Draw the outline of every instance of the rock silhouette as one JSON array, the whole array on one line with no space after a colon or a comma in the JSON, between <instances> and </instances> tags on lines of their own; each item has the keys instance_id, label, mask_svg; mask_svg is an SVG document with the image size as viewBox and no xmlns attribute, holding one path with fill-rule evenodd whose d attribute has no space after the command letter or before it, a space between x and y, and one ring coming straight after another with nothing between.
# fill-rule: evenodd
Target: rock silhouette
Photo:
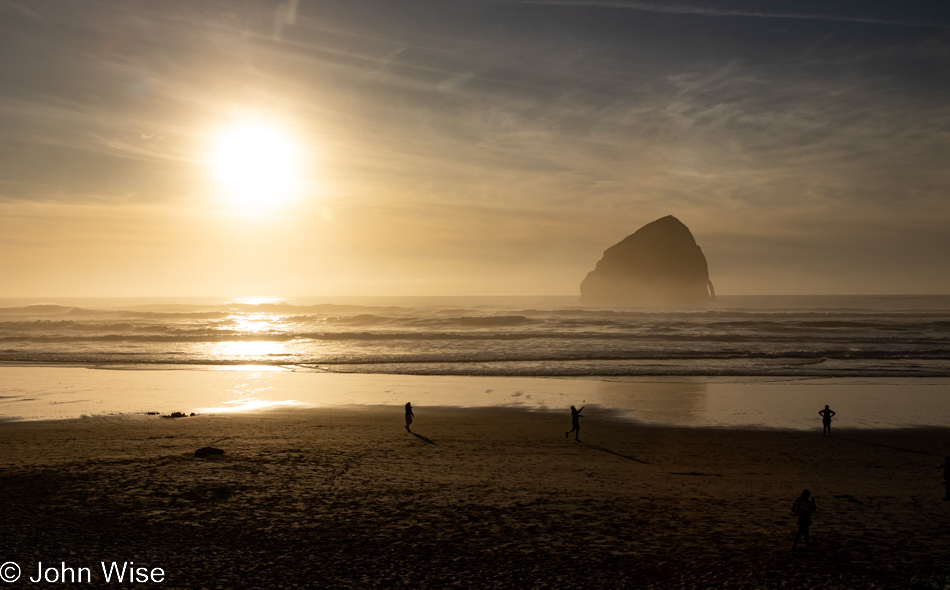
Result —
<instances>
[{"instance_id":1,"label":"rock silhouette","mask_svg":"<svg viewBox=\"0 0 950 590\"><path fill-rule=\"evenodd\" d=\"M688 228L674 216L667 216L646 225L605 251L603 257L580 285L582 302L597 304L651 305L692 304L715 301L715 292L709 277L706 259Z\"/></svg>"},{"instance_id":2,"label":"rock silhouette","mask_svg":"<svg viewBox=\"0 0 950 590\"><path fill-rule=\"evenodd\" d=\"M205 458L211 456L217 456L225 454L223 450L211 447L203 447L195 451L194 456L200 458Z\"/></svg>"}]
</instances>

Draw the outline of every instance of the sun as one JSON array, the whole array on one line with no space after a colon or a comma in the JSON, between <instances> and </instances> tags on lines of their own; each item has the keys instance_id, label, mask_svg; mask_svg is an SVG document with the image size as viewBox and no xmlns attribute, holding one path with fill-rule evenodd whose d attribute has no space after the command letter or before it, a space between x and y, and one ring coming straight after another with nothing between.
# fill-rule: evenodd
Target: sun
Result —
<instances>
[{"instance_id":1,"label":"sun","mask_svg":"<svg viewBox=\"0 0 950 590\"><path fill-rule=\"evenodd\" d=\"M214 136L210 152L209 165L213 176L227 202L232 206L256 210L270 208L288 201L297 196L303 188L302 149L291 133L277 123L263 119L250 118L234 122L218 131Z\"/></svg>"}]
</instances>

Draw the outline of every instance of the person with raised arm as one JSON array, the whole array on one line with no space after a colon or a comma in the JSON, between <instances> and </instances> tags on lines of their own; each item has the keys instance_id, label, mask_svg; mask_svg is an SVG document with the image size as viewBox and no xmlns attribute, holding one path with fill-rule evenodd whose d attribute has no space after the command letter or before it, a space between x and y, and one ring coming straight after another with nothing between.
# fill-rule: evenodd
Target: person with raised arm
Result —
<instances>
[{"instance_id":1,"label":"person with raised arm","mask_svg":"<svg viewBox=\"0 0 950 590\"><path fill-rule=\"evenodd\" d=\"M565 433L565 437L568 438L570 433L573 432L575 433L575 440L579 440L579 433L580 427L579 422L579 418L584 416L579 412L583 411L584 407L579 410L574 407L576 406L571 406L572 420L572 430Z\"/></svg>"}]
</instances>

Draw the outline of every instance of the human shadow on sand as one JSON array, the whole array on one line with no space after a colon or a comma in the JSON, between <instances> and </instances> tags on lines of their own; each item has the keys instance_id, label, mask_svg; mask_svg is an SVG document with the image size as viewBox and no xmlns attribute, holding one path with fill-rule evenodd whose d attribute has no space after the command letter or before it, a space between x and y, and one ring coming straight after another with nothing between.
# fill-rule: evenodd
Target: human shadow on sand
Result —
<instances>
[{"instance_id":1,"label":"human shadow on sand","mask_svg":"<svg viewBox=\"0 0 950 590\"><path fill-rule=\"evenodd\" d=\"M602 447L585 442L581 441L576 441L578 444L607 453L613 455L632 461L643 464L649 464L649 462L636 458L632 456L622 454Z\"/></svg>"},{"instance_id":2,"label":"human shadow on sand","mask_svg":"<svg viewBox=\"0 0 950 590\"><path fill-rule=\"evenodd\" d=\"M417 438L427 443L432 445L436 445L436 443L427 437L410 431L410 435L411 434Z\"/></svg>"}]
</instances>

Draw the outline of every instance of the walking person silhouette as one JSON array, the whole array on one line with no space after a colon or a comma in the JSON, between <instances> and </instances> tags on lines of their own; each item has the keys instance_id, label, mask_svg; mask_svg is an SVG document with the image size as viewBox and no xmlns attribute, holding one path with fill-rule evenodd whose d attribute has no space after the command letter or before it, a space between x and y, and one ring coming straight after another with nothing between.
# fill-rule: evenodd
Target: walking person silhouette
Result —
<instances>
[{"instance_id":1,"label":"walking person silhouette","mask_svg":"<svg viewBox=\"0 0 950 590\"><path fill-rule=\"evenodd\" d=\"M946 456L943 463L936 468L939 469L943 469L943 482L945 490L945 494L944 501L950 501L950 456Z\"/></svg>"},{"instance_id":2,"label":"walking person silhouette","mask_svg":"<svg viewBox=\"0 0 950 590\"><path fill-rule=\"evenodd\" d=\"M407 431L411 433L410 426L413 420L414 416L413 411L411 406L411 402L407 402L405 406L405 419L406 423L405 427Z\"/></svg>"},{"instance_id":3,"label":"walking person silhouette","mask_svg":"<svg viewBox=\"0 0 950 590\"><path fill-rule=\"evenodd\" d=\"M836 415L836 412L830 410L829 406L825 405L824 409L817 412L822 416L823 430L823 436L831 436L831 422L832 416Z\"/></svg>"},{"instance_id":4,"label":"walking person silhouette","mask_svg":"<svg viewBox=\"0 0 950 590\"><path fill-rule=\"evenodd\" d=\"M570 433L573 432L575 433L575 440L579 440L579 433L580 427L579 422L579 418L584 416L579 412L583 411L584 407L579 410L576 409L575 406L571 406L572 420L572 430L565 433L565 437L568 438Z\"/></svg>"},{"instance_id":5,"label":"walking person silhouette","mask_svg":"<svg viewBox=\"0 0 950 590\"><path fill-rule=\"evenodd\" d=\"M800 538L804 535L805 546L808 547L809 541L809 528L811 524L811 516L817 509L815 501L811 496L810 491L806 488L792 506L792 512L796 514L798 527L792 547L794 551Z\"/></svg>"}]
</instances>

